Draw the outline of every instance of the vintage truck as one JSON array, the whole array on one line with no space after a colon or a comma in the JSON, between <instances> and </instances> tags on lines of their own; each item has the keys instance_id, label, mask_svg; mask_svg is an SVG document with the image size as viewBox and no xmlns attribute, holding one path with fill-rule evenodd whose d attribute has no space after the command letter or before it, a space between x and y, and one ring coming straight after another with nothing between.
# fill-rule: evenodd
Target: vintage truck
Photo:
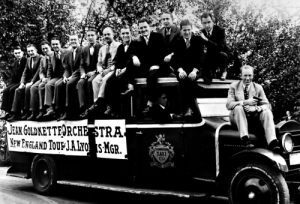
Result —
<instances>
[{"instance_id":1,"label":"vintage truck","mask_svg":"<svg viewBox=\"0 0 300 204\"><path fill-rule=\"evenodd\" d=\"M204 84L202 80L198 80L199 92L196 104L201 116L187 118L183 117L168 123L160 124L146 117L140 117L139 111L146 79L139 78L137 82L134 94L123 98L122 104L127 117L90 120L37 122L31 121L18 121L6 124L7 131L8 145L12 165L8 172L9 176L19 176L25 178L31 178L35 189L40 193L48 193L54 191L57 184L77 185L123 192L138 193L160 194L187 197L200 195L204 186L210 186L208 194L228 197L230 203L273 203L288 204L297 197L300 180L299 172L300 168L300 124L292 120L283 121L276 125L277 136L281 145L281 154L275 153L268 149L260 127L252 123L250 128L251 132L250 137L256 147L249 149L242 144L236 128L230 125L228 118L229 113L225 106L228 88L232 80L222 81L215 79L211 85ZM178 82L175 78L159 78L159 85L174 93ZM175 111L180 103L177 95L171 94L170 100Z\"/></svg>"}]
</instances>

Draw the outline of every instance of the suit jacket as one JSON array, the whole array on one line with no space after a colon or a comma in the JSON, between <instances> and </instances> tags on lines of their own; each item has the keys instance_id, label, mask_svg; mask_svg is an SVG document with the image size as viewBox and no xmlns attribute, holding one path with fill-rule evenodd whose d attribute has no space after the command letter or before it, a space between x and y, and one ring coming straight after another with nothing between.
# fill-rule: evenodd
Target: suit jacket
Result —
<instances>
[{"instance_id":1,"label":"suit jacket","mask_svg":"<svg viewBox=\"0 0 300 204\"><path fill-rule=\"evenodd\" d=\"M90 46L86 46L82 49L82 53L80 65L80 71L81 75L84 74L85 74L91 71L96 71L97 69L97 64L99 52L99 50L101 46L100 44L95 44L94 47L94 52L92 56L90 54Z\"/></svg>"},{"instance_id":2,"label":"suit jacket","mask_svg":"<svg viewBox=\"0 0 300 204\"><path fill-rule=\"evenodd\" d=\"M162 123L166 123L171 121L172 119L171 115L168 109L166 108L162 108L159 104L155 104L151 109L151 112L152 118L155 122Z\"/></svg>"},{"instance_id":3,"label":"suit jacket","mask_svg":"<svg viewBox=\"0 0 300 204\"><path fill-rule=\"evenodd\" d=\"M173 52L174 52L175 47L175 43L176 41L180 36L180 30L177 26L173 25L170 28L170 34L171 35L167 36L165 31L165 27L162 28L158 31L163 35L165 46L165 55L167 55Z\"/></svg>"},{"instance_id":4,"label":"suit jacket","mask_svg":"<svg viewBox=\"0 0 300 204\"><path fill-rule=\"evenodd\" d=\"M225 32L226 31L222 28L216 25L213 26L212 34L209 36L205 29L201 29L204 34L208 39L208 41L204 41L203 39L205 45L207 46L207 55L214 55L217 53L223 51L221 52L229 53L229 50L226 43Z\"/></svg>"},{"instance_id":5,"label":"suit jacket","mask_svg":"<svg viewBox=\"0 0 300 204\"><path fill-rule=\"evenodd\" d=\"M107 53L106 53L108 44L106 44L102 46L99 51L98 60L97 66L99 66L103 67L104 65L105 58ZM114 59L117 52L117 50L120 44L121 44L120 42L112 41L110 45L109 51L111 55L111 59L114 64Z\"/></svg>"},{"instance_id":6,"label":"suit jacket","mask_svg":"<svg viewBox=\"0 0 300 204\"><path fill-rule=\"evenodd\" d=\"M132 58L133 56L137 56L139 59L138 46L138 42L133 40L132 40L129 45L125 53L125 45L123 44L120 45L117 50L114 61L115 61L115 68L118 69L122 69L126 67L126 72L129 78L127 79L131 82L129 83L132 83L135 76L135 67L133 66L133 62Z\"/></svg>"},{"instance_id":7,"label":"suit jacket","mask_svg":"<svg viewBox=\"0 0 300 204\"><path fill-rule=\"evenodd\" d=\"M186 43L183 37L182 36L176 41L173 59L174 61L174 69L177 70L182 67L186 72L190 72L194 69L192 68L197 68L199 71L203 64L204 54L203 44L200 37L198 36L192 35L190 41L190 47L188 48L186 47Z\"/></svg>"},{"instance_id":8,"label":"suit jacket","mask_svg":"<svg viewBox=\"0 0 300 204\"><path fill-rule=\"evenodd\" d=\"M139 49L142 72L144 73L148 73L150 67L156 65L160 66L163 62L163 60L165 56L165 49L163 36L159 33L153 32L151 32L148 40L148 44L147 45L143 36L140 36L138 40L139 44Z\"/></svg>"},{"instance_id":9,"label":"suit jacket","mask_svg":"<svg viewBox=\"0 0 300 204\"><path fill-rule=\"evenodd\" d=\"M27 58L27 62L24 70L22 74L21 81L20 83L26 83L30 82L34 83L39 80L39 68L42 56L41 55L37 55L34 62L32 69L31 66L31 61L32 57L29 57Z\"/></svg>"},{"instance_id":10,"label":"suit jacket","mask_svg":"<svg viewBox=\"0 0 300 204\"><path fill-rule=\"evenodd\" d=\"M75 60L74 61L73 54L73 50L68 51L64 59L65 69L63 76L66 77L72 76L76 77L80 77L80 66L82 53L82 49L81 47L77 47L75 56Z\"/></svg>"},{"instance_id":11,"label":"suit jacket","mask_svg":"<svg viewBox=\"0 0 300 204\"><path fill-rule=\"evenodd\" d=\"M50 65L50 59L54 53L53 53L49 56L42 56L39 69L39 73L40 79L46 78L47 76L47 71Z\"/></svg>"},{"instance_id":12,"label":"suit jacket","mask_svg":"<svg viewBox=\"0 0 300 204\"><path fill-rule=\"evenodd\" d=\"M68 51L62 49L61 52L60 59L59 59L53 54L50 58L50 63L47 72L47 78L51 78L49 79L56 78L61 78L63 75L65 68L64 59Z\"/></svg>"},{"instance_id":13,"label":"suit jacket","mask_svg":"<svg viewBox=\"0 0 300 204\"><path fill-rule=\"evenodd\" d=\"M26 57L23 57L19 60L21 61L15 60L11 68L8 72L8 84L15 83L19 83L21 79L23 72L26 66L27 61Z\"/></svg>"},{"instance_id":14,"label":"suit jacket","mask_svg":"<svg viewBox=\"0 0 300 204\"><path fill-rule=\"evenodd\" d=\"M245 100L244 95L244 90L243 83L240 79L240 81L234 82L231 84L229 89L228 94L226 106L228 110L233 110L236 106L240 104L241 101ZM269 102L266 96L262 86L256 83L252 82L249 87L249 98L253 98L254 96L258 97L262 99L263 100L259 101L258 106L260 106L263 108L268 108L269 106Z\"/></svg>"}]
</instances>

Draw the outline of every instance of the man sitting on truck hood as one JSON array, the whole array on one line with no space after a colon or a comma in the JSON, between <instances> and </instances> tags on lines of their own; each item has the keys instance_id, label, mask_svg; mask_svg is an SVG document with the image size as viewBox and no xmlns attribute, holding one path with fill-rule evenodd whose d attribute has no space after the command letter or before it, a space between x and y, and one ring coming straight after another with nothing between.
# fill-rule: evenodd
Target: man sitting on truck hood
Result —
<instances>
[{"instance_id":1,"label":"man sitting on truck hood","mask_svg":"<svg viewBox=\"0 0 300 204\"><path fill-rule=\"evenodd\" d=\"M252 82L253 78L253 67L247 65L241 66L241 80L231 84L228 93L227 103L226 105L227 109L231 111L230 114L230 119L231 123L236 125L238 129L241 138L244 144L248 147L253 147L249 139L248 124L248 120L253 117L255 120L259 120L263 127L268 145L270 150L276 151L280 150L279 144L276 136L275 129L275 125L273 119L273 115L271 111L269 102L261 85L256 83Z\"/></svg>"}]
</instances>

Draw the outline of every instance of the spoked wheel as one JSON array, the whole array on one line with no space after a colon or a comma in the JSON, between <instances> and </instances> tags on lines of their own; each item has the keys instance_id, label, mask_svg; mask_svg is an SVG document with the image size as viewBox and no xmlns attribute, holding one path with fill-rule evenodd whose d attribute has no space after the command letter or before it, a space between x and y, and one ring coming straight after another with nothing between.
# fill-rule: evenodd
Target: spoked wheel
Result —
<instances>
[{"instance_id":1,"label":"spoked wheel","mask_svg":"<svg viewBox=\"0 0 300 204\"><path fill-rule=\"evenodd\" d=\"M280 172L272 168L265 165L259 164L248 164L238 168L231 181L229 191L230 203L237 204L290 204L290 199L289 190L286 182L284 178Z\"/></svg>"},{"instance_id":2,"label":"spoked wheel","mask_svg":"<svg viewBox=\"0 0 300 204\"><path fill-rule=\"evenodd\" d=\"M38 155L36 155L33 160L31 167L31 172L32 180L34 187L39 193L43 194L47 194L53 191L56 185L57 179L57 175L56 166L54 161L52 157L43 155L42 156Z\"/></svg>"}]
</instances>

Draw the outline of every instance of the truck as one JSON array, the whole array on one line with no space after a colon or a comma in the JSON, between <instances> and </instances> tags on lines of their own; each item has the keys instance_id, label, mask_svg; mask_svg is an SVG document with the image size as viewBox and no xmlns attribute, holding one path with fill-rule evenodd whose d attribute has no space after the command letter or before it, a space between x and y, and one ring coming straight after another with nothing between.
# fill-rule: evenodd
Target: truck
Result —
<instances>
[{"instance_id":1,"label":"truck","mask_svg":"<svg viewBox=\"0 0 300 204\"><path fill-rule=\"evenodd\" d=\"M132 193L158 194L185 197L196 197L202 193L199 189L209 186L209 195L228 197L230 203L272 203L287 204L297 199L300 182L300 123L294 120L286 120L276 124L276 132L281 148L280 153L271 151L267 147L262 128L257 124L249 124L250 138L255 148L248 148L242 142L236 127L232 126L229 121L229 113L225 105L229 86L234 80L227 80L223 81L216 79L209 85L205 84L202 79L197 80L199 91L195 105L200 114L194 117L181 117L166 123L159 123L148 117L141 116L141 105L145 99L143 90L146 84L146 79L138 77L134 93L122 98L122 110L125 116L121 118L112 118L88 119L73 121L51 121L47 122L25 121L17 121L6 124L7 140L11 164L8 175L31 179L34 187L38 193L45 194L54 192L58 184L65 184ZM175 78L159 78L158 84L170 92L170 105L176 112L180 99L176 93L178 82Z\"/></svg>"}]
</instances>

